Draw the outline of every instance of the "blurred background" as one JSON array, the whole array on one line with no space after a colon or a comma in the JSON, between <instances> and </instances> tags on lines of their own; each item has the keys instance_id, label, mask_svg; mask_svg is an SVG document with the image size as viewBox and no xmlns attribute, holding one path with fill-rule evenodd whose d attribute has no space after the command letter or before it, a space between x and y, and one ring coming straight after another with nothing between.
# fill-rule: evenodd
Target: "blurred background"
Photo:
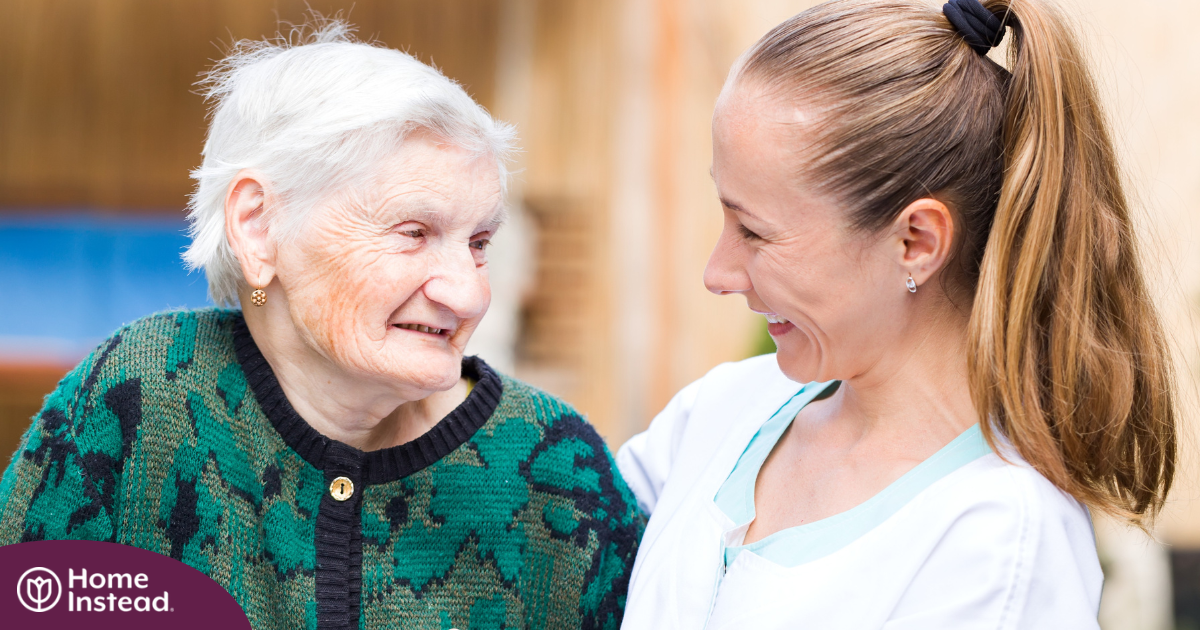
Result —
<instances>
[{"instance_id":1,"label":"blurred background","mask_svg":"<svg viewBox=\"0 0 1200 630\"><path fill-rule=\"evenodd\" d=\"M760 321L738 299L713 297L702 287L701 272L721 224L709 173L711 108L733 59L773 25L815 3L808 0L106 0L0 0L0 331L0 459L6 460L56 380L119 325L160 309L208 306L204 277L184 272L178 255L185 244L183 209L205 135L205 106L192 84L234 39L273 36L281 21L302 23L309 9L350 19L363 37L408 51L454 78L497 117L517 124L524 149L513 195L514 217L492 249L495 303L471 347L494 365L561 396L585 412L614 450L647 424L673 393L717 364L773 349ZM1168 511L1151 538L1117 523L1096 522L1107 586L1101 616L1104 629L1200 629L1200 472L1196 439L1200 286L1200 52L1192 43L1200 2L1161 0L1135 6L1127 0L1067 2L1092 53L1136 207L1148 272L1175 346L1185 416L1182 469Z\"/></svg>"}]
</instances>

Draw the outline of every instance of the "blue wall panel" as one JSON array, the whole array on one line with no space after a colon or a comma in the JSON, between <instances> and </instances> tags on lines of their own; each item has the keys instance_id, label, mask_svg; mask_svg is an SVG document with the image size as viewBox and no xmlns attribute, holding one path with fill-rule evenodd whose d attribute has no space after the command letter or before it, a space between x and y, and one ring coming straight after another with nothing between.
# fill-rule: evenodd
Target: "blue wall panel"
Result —
<instances>
[{"instance_id":1,"label":"blue wall panel","mask_svg":"<svg viewBox=\"0 0 1200 630\"><path fill-rule=\"evenodd\" d=\"M76 360L120 326L148 314L170 308L211 306L203 273L187 273L179 256L188 243L183 219L104 217L85 214L56 214L52 216L0 215L0 360Z\"/></svg>"}]
</instances>

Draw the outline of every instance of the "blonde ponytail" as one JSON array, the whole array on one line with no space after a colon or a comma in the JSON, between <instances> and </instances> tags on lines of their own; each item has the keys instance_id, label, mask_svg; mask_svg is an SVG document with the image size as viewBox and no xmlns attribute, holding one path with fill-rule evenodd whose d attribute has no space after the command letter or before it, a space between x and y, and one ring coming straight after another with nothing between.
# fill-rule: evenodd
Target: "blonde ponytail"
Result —
<instances>
[{"instance_id":1,"label":"blonde ponytail","mask_svg":"<svg viewBox=\"0 0 1200 630\"><path fill-rule=\"evenodd\" d=\"M991 440L993 431L1003 434L1026 460L1062 489L1096 509L1136 520L1157 513L1173 480L1176 450L1173 378L1160 324L1148 297L1134 242L1134 231L1102 111L1081 51L1061 16L1044 2L1033 0L999 0L983 3L993 13L1004 16L1013 36L1003 130L1004 176L992 229L985 248L971 321L971 353L969 360L973 399Z\"/></svg>"},{"instance_id":2,"label":"blonde ponytail","mask_svg":"<svg viewBox=\"0 0 1200 630\"><path fill-rule=\"evenodd\" d=\"M946 269L947 293L971 300L969 367L972 398L993 448L1001 438L1053 483L1093 509L1143 522L1160 511L1174 474L1176 451L1174 384L1163 334L1141 275L1132 226L1112 146L1084 58L1064 19L1044 0L985 0L982 5L1012 30L1010 72L972 49L987 43L966 41L938 8L917 0L833 0L797 15L763 37L744 57L735 80L761 83L821 115L807 132L803 177L807 185L840 201L857 227L866 230L885 228L911 202L930 195L944 201L956 215L956 253Z\"/></svg>"}]
</instances>

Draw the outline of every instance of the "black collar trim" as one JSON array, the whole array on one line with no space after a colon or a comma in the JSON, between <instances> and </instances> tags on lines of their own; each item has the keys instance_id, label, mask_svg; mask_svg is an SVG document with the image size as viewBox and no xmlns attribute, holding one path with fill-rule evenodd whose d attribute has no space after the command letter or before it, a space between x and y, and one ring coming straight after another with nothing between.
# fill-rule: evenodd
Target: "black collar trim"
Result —
<instances>
[{"instance_id":1,"label":"black collar trim","mask_svg":"<svg viewBox=\"0 0 1200 630\"><path fill-rule=\"evenodd\" d=\"M334 444L339 446L333 450L358 454L362 467L362 479L367 485L386 483L400 479L428 467L464 444L491 417L499 403L503 390L501 378L479 357L464 357L462 374L476 382L471 392L459 406L423 435L408 443L374 451L364 452L326 437L318 432L299 416L286 397L273 371L251 336L243 318L238 316L232 325L236 353L248 383L265 415L288 446L317 469L324 470L332 465L329 452Z\"/></svg>"}]
</instances>

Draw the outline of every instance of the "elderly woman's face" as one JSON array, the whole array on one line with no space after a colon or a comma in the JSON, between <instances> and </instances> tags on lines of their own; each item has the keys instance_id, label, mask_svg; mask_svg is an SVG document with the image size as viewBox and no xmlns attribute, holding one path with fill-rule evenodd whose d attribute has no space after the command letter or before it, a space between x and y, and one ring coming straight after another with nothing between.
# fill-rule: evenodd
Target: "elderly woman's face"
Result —
<instances>
[{"instance_id":1,"label":"elderly woman's face","mask_svg":"<svg viewBox=\"0 0 1200 630\"><path fill-rule=\"evenodd\" d=\"M452 387L459 380L463 349L490 304L486 248L502 215L501 187L495 161L437 141L433 136L410 135L397 155L383 165L373 186L365 186L366 192L333 200L317 208L295 239L277 249L276 275L287 298L290 316L307 343L346 372L395 387L409 400Z\"/></svg>"}]
</instances>

